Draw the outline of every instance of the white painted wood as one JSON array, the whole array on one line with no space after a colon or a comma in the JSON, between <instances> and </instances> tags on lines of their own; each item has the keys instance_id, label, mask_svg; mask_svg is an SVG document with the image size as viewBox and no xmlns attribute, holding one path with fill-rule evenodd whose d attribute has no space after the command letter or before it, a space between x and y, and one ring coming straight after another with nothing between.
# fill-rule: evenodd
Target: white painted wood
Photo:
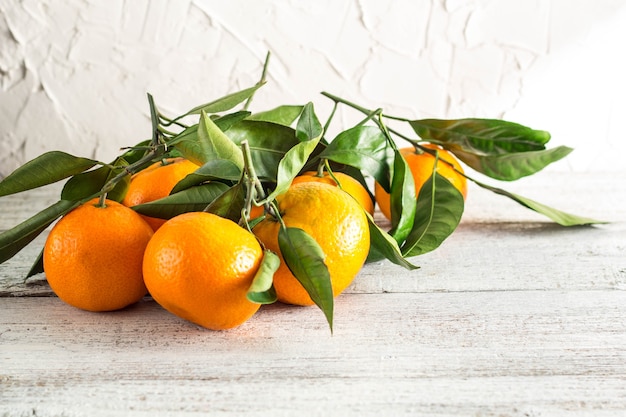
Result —
<instances>
[{"instance_id":1,"label":"white painted wood","mask_svg":"<svg viewBox=\"0 0 626 417\"><path fill-rule=\"evenodd\" d=\"M281 305L266 306L242 327L224 332L207 331L173 316L148 299L123 311L100 314L84 312L65 305L51 293L42 274L24 283L22 278L43 243L44 235L10 261L0 266L0 416L216 415L221 416L275 415L350 416L623 416L626 412L626 178L546 174L550 181L525 180L502 187L580 215L610 219L612 224L592 227L562 228L502 197L472 187L462 225L437 251L414 259L422 268L412 273L384 262L367 265L347 291L337 299L334 335L330 333L321 313L316 308L297 308ZM7 228L55 200L52 192L38 190L24 195L0 198L0 230Z\"/></svg>"},{"instance_id":2,"label":"white painted wood","mask_svg":"<svg viewBox=\"0 0 626 417\"><path fill-rule=\"evenodd\" d=\"M2 411L6 412L100 416L123 410L132 415L146 415L151 412L209 412L213 415L290 415L304 411L304 415L508 415L617 415L626 410L626 293L622 291L559 291L344 295L338 299L335 333L331 337L317 309L269 305L238 329L225 332L208 332L168 314L152 302L142 303L119 313L97 314L76 310L53 298L0 299L2 311Z\"/></svg>"}]
</instances>

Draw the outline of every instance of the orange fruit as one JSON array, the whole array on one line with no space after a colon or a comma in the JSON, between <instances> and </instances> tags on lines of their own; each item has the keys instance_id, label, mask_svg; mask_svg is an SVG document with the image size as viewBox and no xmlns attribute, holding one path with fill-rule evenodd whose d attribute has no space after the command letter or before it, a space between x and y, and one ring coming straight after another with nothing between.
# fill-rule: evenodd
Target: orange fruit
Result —
<instances>
[{"instance_id":1,"label":"orange fruit","mask_svg":"<svg viewBox=\"0 0 626 417\"><path fill-rule=\"evenodd\" d=\"M331 175L326 171L321 178L315 171L308 171L293 179L292 184L310 181L326 183L334 186L338 186L358 201L361 205L368 213L373 214L374 212L374 205L371 196L363 185L354 178L347 174L339 172L333 172L333 174L339 183L336 182Z\"/></svg>"},{"instance_id":2,"label":"orange fruit","mask_svg":"<svg viewBox=\"0 0 626 417\"><path fill-rule=\"evenodd\" d=\"M150 202L168 196L176 184L186 176L199 168L199 166L190 161L183 158L169 158L164 162L157 162L132 176L130 184L122 203L128 207ZM141 215L155 231L167 220Z\"/></svg>"},{"instance_id":3,"label":"orange fruit","mask_svg":"<svg viewBox=\"0 0 626 417\"><path fill-rule=\"evenodd\" d=\"M338 188L321 182L309 181L294 184L284 193L277 198L280 214L286 226L302 229L315 239L325 254L325 262L329 271L334 296L339 295L354 279L366 260L370 246L370 239L368 221L362 207L350 196ZM274 217L269 216L254 227L253 232L266 247L279 255L281 259L280 268L274 273L274 286L279 300L286 303L300 305L310 305L314 303L306 291L293 275L285 263L278 244L278 234L281 225Z\"/></svg>"},{"instance_id":4,"label":"orange fruit","mask_svg":"<svg viewBox=\"0 0 626 417\"><path fill-rule=\"evenodd\" d=\"M416 197L418 195L422 187L432 174L435 162L435 157L428 152L418 153L413 147L401 148L400 153L405 159L411 171L414 180ZM452 154L438 146L430 144L422 145L423 146L432 149L438 150L439 158L436 171L448 180L460 191L464 198L467 196L467 181L465 177L455 170L455 169L463 173L463 168ZM375 195L376 201L381 211L387 219L391 219L390 196L376 181L375 186Z\"/></svg>"},{"instance_id":5,"label":"orange fruit","mask_svg":"<svg viewBox=\"0 0 626 417\"><path fill-rule=\"evenodd\" d=\"M58 221L51 230L44 245L43 256L44 271L49 284L60 299L75 307L91 311L109 311L123 308L140 300L147 292L142 276L142 261L145 248L154 231L135 211L112 200L105 200L105 207L98 206L98 199L94 199L71 211Z\"/></svg>"},{"instance_id":6,"label":"orange fruit","mask_svg":"<svg viewBox=\"0 0 626 417\"><path fill-rule=\"evenodd\" d=\"M264 207L262 206L258 206L252 205L249 216L250 219L254 219L264 214Z\"/></svg>"},{"instance_id":7,"label":"orange fruit","mask_svg":"<svg viewBox=\"0 0 626 417\"><path fill-rule=\"evenodd\" d=\"M253 235L230 220L205 212L189 212L177 216L169 220L155 232L146 249L143 264L144 280L151 295L163 308L182 318L209 329L220 330L238 326L255 314L261 305L249 301L245 296L262 261L263 253L261 246Z\"/></svg>"}]
</instances>

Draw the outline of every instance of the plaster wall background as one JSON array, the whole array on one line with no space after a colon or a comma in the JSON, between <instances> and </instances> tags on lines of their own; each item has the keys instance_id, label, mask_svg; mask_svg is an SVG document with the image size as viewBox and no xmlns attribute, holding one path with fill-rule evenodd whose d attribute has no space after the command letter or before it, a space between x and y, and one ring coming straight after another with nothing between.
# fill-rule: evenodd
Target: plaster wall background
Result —
<instances>
[{"instance_id":1,"label":"plaster wall background","mask_svg":"<svg viewBox=\"0 0 626 417\"><path fill-rule=\"evenodd\" d=\"M117 155L120 148L150 137L149 111L145 93L152 93L162 111L177 116L192 107L254 84L260 76L266 51L272 52L267 84L255 95L252 110L264 110L283 104L303 104L312 100L322 121L328 116L332 103L318 93L325 90L369 108L383 108L389 114L411 118L447 118L470 117L501 118L552 132L550 146L567 145L575 148L574 153L547 169L574 172L608 171L626 172L623 156L626 151L626 141L621 123L626 117L626 0L348 0L342 1L246 0L106 0L0 0L0 177L43 152L56 149L107 161ZM362 116L344 107L337 116L347 129Z\"/></svg>"}]
</instances>

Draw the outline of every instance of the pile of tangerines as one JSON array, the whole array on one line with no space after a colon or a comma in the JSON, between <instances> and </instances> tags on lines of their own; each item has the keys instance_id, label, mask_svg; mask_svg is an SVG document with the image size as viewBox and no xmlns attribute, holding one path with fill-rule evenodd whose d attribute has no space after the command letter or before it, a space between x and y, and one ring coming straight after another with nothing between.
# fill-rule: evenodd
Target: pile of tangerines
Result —
<instances>
[{"instance_id":1,"label":"pile of tangerines","mask_svg":"<svg viewBox=\"0 0 626 417\"><path fill-rule=\"evenodd\" d=\"M277 301L295 305L318 305L332 328L333 299L347 288L367 261L385 259L408 268L415 268L408 259L434 249L451 234L460 221L467 189L467 177L457 157L477 171L502 181L532 174L569 153L570 148L545 149L549 134L500 120L462 119L453 121L390 119L409 123L419 137L410 138L389 129L381 111L371 111L325 93L337 104L346 104L367 116L364 121L329 140L324 137L332 115L323 127L309 102L303 106L281 106L265 112L251 113L247 108L256 90L264 84L263 78L257 85L197 107L174 119L160 113L149 94L153 137L128 148L110 164L55 151L44 154L22 166L0 182L0 197L67 179L58 202L0 235L0 263L5 262L51 225L45 244L29 275L44 272L52 290L69 305L89 311L109 311L125 308L148 295L169 312L211 330L237 327L255 314L261 305ZM473 180L479 185L502 194L565 225L594 223ZM374 221L375 206L388 220L382 225ZM397 137L410 143L398 148Z\"/></svg>"},{"instance_id":2,"label":"pile of tangerines","mask_svg":"<svg viewBox=\"0 0 626 417\"><path fill-rule=\"evenodd\" d=\"M370 236L367 214L374 215L374 203L367 188L349 174L306 171L295 177L287 190L276 198L281 220L264 211L264 207L254 206L250 211L250 221L263 217L250 231L233 221L205 211L187 212L167 220L139 214L131 207L167 197L178 182L201 167L184 157L162 159L133 175L121 203L114 200L95 198L82 204L62 217L49 232L43 251L43 265L47 280L59 298L72 306L91 311L108 311L121 309L139 301L149 293L162 307L174 314L209 329L226 329L238 326L254 315L262 304L249 299L248 293L262 262L265 248L280 256L280 264L273 276L273 286L278 300L289 304L307 306L315 303L284 261L278 240L280 224L304 230L320 245L329 274L334 298L349 286L365 263L370 249ZM405 147L402 151L412 171L416 195L432 173L435 158L432 154ZM439 148L440 157L453 165L440 164L438 170L466 195L466 183L462 168L451 154ZM382 213L390 219L390 195L377 183L375 198Z\"/></svg>"}]
</instances>

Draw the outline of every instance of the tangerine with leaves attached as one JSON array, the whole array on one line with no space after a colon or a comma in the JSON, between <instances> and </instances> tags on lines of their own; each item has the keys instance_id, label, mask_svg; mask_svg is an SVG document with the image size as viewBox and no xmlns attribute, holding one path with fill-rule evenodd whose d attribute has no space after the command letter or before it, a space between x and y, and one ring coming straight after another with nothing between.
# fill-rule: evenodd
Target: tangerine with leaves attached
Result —
<instances>
[{"instance_id":1,"label":"tangerine with leaves attached","mask_svg":"<svg viewBox=\"0 0 626 417\"><path fill-rule=\"evenodd\" d=\"M300 228L306 232L318 243L325 255L324 261L328 269L334 297L338 295L348 287L363 266L369 252L370 245L369 224L363 208L352 197L335 186L315 181L307 181L294 184L284 193L277 197L278 207L282 220L287 227ZM312 305L313 301L305 289L291 272L283 259L278 242L280 223L276 218L268 216L253 228L253 232L267 249L279 254L282 263L274 275L274 285L278 300L286 303L300 305Z\"/></svg>"}]
</instances>

